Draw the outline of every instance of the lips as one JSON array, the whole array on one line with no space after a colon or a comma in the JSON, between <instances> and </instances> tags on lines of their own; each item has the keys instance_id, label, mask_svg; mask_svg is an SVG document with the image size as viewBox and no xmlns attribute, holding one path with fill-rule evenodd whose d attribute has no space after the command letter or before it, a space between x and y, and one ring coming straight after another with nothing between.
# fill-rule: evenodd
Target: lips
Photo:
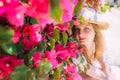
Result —
<instances>
[{"instance_id":1,"label":"lips","mask_svg":"<svg viewBox=\"0 0 120 80\"><path fill-rule=\"evenodd\" d=\"M86 38L80 38L79 41L82 42L86 40Z\"/></svg>"}]
</instances>

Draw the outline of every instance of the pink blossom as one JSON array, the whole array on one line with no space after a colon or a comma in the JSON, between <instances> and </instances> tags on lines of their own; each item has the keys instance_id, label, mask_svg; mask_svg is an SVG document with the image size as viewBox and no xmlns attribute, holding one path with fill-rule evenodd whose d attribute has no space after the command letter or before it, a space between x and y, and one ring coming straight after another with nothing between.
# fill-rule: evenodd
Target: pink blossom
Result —
<instances>
[{"instance_id":1,"label":"pink blossom","mask_svg":"<svg viewBox=\"0 0 120 80\"><path fill-rule=\"evenodd\" d=\"M76 18L74 18L73 22L75 26L76 24L76 26L80 25L80 23L78 19Z\"/></svg>"},{"instance_id":2,"label":"pink blossom","mask_svg":"<svg viewBox=\"0 0 120 80\"><path fill-rule=\"evenodd\" d=\"M55 50L50 50L52 51L45 51L45 57L49 59L50 60L54 58L56 58L57 54Z\"/></svg>"},{"instance_id":3,"label":"pink blossom","mask_svg":"<svg viewBox=\"0 0 120 80\"><path fill-rule=\"evenodd\" d=\"M30 48L34 47L39 43L39 39L37 39L36 35L35 37L28 39L27 37L23 37L22 39L22 43L24 47L25 50L29 50ZM34 35L33 34L33 36L34 36ZM31 37L31 36L30 35L30 37Z\"/></svg>"},{"instance_id":4,"label":"pink blossom","mask_svg":"<svg viewBox=\"0 0 120 80\"><path fill-rule=\"evenodd\" d=\"M57 54L55 50L50 50L52 51L45 51L45 58L46 58L50 61L52 65L52 69L55 69L57 67L58 63L58 61L56 59Z\"/></svg>"},{"instance_id":5,"label":"pink blossom","mask_svg":"<svg viewBox=\"0 0 120 80\"><path fill-rule=\"evenodd\" d=\"M87 0L87 2L92 2L92 0Z\"/></svg>"},{"instance_id":6,"label":"pink blossom","mask_svg":"<svg viewBox=\"0 0 120 80\"><path fill-rule=\"evenodd\" d=\"M72 4L71 0L60 0L60 5L62 9L67 11L71 13L72 11Z\"/></svg>"},{"instance_id":7,"label":"pink blossom","mask_svg":"<svg viewBox=\"0 0 120 80\"><path fill-rule=\"evenodd\" d=\"M33 55L33 63L34 67L38 67L39 64L42 58L42 57L41 53L37 52L36 51Z\"/></svg>"},{"instance_id":8,"label":"pink blossom","mask_svg":"<svg viewBox=\"0 0 120 80\"><path fill-rule=\"evenodd\" d=\"M49 7L49 3L48 0L28 0L28 5L26 13L28 15L35 18L44 16L44 15L48 14Z\"/></svg>"},{"instance_id":9,"label":"pink blossom","mask_svg":"<svg viewBox=\"0 0 120 80\"><path fill-rule=\"evenodd\" d=\"M83 53L85 52L84 48L80 48L80 52Z\"/></svg>"},{"instance_id":10,"label":"pink blossom","mask_svg":"<svg viewBox=\"0 0 120 80\"><path fill-rule=\"evenodd\" d=\"M42 39L42 35L39 33L40 29L39 25L35 24L33 25L24 25L23 32L22 30L23 38L22 36L23 40L22 38L22 43L24 47L25 50L27 50L31 48L32 47L36 46Z\"/></svg>"},{"instance_id":11,"label":"pink blossom","mask_svg":"<svg viewBox=\"0 0 120 80\"><path fill-rule=\"evenodd\" d=\"M68 42L68 46L67 44L66 49L67 49L70 56L75 58L77 53L78 53L78 50L79 46L77 44L76 46L74 42Z\"/></svg>"},{"instance_id":12,"label":"pink blossom","mask_svg":"<svg viewBox=\"0 0 120 80\"><path fill-rule=\"evenodd\" d=\"M44 29L44 33L48 34L50 37L54 37L53 36L54 27L53 24L48 24L50 25L46 25L46 27Z\"/></svg>"},{"instance_id":13,"label":"pink blossom","mask_svg":"<svg viewBox=\"0 0 120 80\"><path fill-rule=\"evenodd\" d=\"M24 21L24 14L26 10L26 7L22 5L18 6L13 9L7 11L7 15L6 15L9 22L14 25L16 26L20 26L23 25Z\"/></svg>"},{"instance_id":14,"label":"pink blossom","mask_svg":"<svg viewBox=\"0 0 120 80\"><path fill-rule=\"evenodd\" d=\"M64 23L65 22L71 21L73 16L74 16L73 11L72 7L73 8L74 7L74 3L71 2L71 0L60 0L60 5L64 12L62 16L61 15L61 19ZM77 3L74 1L73 1L73 2Z\"/></svg>"},{"instance_id":15,"label":"pink blossom","mask_svg":"<svg viewBox=\"0 0 120 80\"><path fill-rule=\"evenodd\" d=\"M63 45L59 44L56 44L55 47L56 52L57 51L62 50L64 49Z\"/></svg>"},{"instance_id":16,"label":"pink blossom","mask_svg":"<svg viewBox=\"0 0 120 80\"><path fill-rule=\"evenodd\" d=\"M12 36L12 41L13 43L17 43L18 42L20 37L21 37L21 34L19 30L16 30L14 33L13 38Z\"/></svg>"},{"instance_id":17,"label":"pink blossom","mask_svg":"<svg viewBox=\"0 0 120 80\"><path fill-rule=\"evenodd\" d=\"M37 16L35 15L29 15L32 13L36 13L38 15L42 13L43 14L44 14L48 13L49 5L48 0L28 0L29 8L26 10L28 10L27 13L29 16ZM30 10L30 11L29 12L29 10Z\"/></svg>"},{"instance_id":18,"label":"pink blossom","mask_svg":"<svg viewBox=\"0 0 120 80\"><path fill-rule=\"evenodd\" d=\"M57 60L53 58L53 59L48 60L50 61L52 65L52 69L53 69L57 68L58 64L58 61Z\"/></svg>"},{"instance_id":19,"label":"pink blossom","mask_svg":"<svg viewBox=\"0 0 120 80\"><path fill-rule=\"evenodd\" d=\"M72 0L72 3L76 6L78 2L78 0Z\"/></svg>"},{"instance_id":20,"label":"pink blossom","mask_svg":"<svg viewBox=\"0 0 120 80\"><path fill-rule=\"evenodd\" d=\"M65 60L67 59L68 55L68 50L64 50L66 49L58 51L57 50L57 55L58 53L57 58L58 62L60 63Z\"/></svg>"},{"instance_id":21,"label":"pink blossom","mask_svg":"<svg viewBox=\"0 0 120 80\"><path fill-rule=\"evenodd\" d=\"M58 24L58 29L65 32L67 29L68 31L68 26L69 28L68 24Z\"/></svg>"},{"instance_id":22,"label":"pink blossom","mask_svg":"<svg viewBox=\"0 0 120 80\"><path fill-rule=\"evenodd\" d=\"M35 34L39 32L40 32L40 26L38 24L30 25L25 24L23 29L22 33L26 35Z\"/></svg>"},{"instance_id":23,"label":"pink blossom","mask_svg":"<svg viewBox=\"0 0 120 80\"><path fill-rule=\"evenodd\" d=\"M68 73L76 73L77 72L76 67L77 66L67 64L67 65L64 69L65 72Z\"/></svg>"},{"instance_id":24,"label":"pink blossom","mask_svg":"<svg viewBox=\"0 0 120 80\"><path fill-rule=\"evenodd\" d=\"M66 79L67 80L82 80L82 76L81 78L80 74L74 74L76 73L72 74L71 76L67 76Z\"/></svg>"},{"instance_id":25,"label":"pink blossom","mask_svg":"<svg viewBox=\"0 0 120 80\"><path fill-rule=\"evenodd\" d=\"M64 22L68 22L72 20L73 15L74 14L65 10L64 11L64 12L61 18L62 21Z\"/></svg>"},{"instance_id":26,"label":"pink blossom","mask_svg":"<svg viewBox=\"0 0 120 80\"><path fill-rule=\"evenodd\" d=\"M21 64L22 64L23 61L22 60L18 60L16 55L12 55L8 56L1 56L0 59L0 79L5 77L9 75L13 70L15 67Z\"/></svg>"},{"instance_id":27,"label":"pink blossom","mask_svg":"<svg viewBox=\"0 0 120 80\"><path fill-rule=\"evenodd\" d=\"M33 34L29 35L29 38L31 42L36 42L37 43L41 41L42 39L42 38L41 34L35 33L37 34Z\"/></svg>"}]
</instances>

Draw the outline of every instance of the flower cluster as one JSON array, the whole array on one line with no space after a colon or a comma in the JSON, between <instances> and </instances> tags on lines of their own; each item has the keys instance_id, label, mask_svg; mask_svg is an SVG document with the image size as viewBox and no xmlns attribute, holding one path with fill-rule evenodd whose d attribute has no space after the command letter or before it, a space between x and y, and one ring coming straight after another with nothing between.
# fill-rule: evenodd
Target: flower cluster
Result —
<instances>
[{"instance_id":1,"label":"flower cluster","mask_svg":"<svg viewBox=\"0 0 120 80\"><path fill-rule=\"evenodd\" d=\"M80 53L84 53L84 49L80 47L79 43L76 39L72 37L71 29L73 25L78 23L73 22L73 17L78 15L79 11L83 8L81 7L86 7L86 6L95 8L97 10L99 5L93 4L91 3L95 3L91 0L0 0L0 79L7 80L21 80L21 77L23 77L23 80L45 80L57 80L82 80L81 75L80 77L78 66L73 60L78 59L76 58L80 57L79 64L83 58L81 58L85 55ZM43 77L41 76L46 75Z\"/></svg>"}]
</instances>

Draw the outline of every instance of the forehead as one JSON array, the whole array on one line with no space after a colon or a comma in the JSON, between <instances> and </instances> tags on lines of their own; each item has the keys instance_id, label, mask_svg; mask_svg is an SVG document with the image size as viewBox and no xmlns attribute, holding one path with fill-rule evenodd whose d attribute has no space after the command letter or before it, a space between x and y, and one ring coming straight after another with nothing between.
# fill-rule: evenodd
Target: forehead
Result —
<instances>
[{"instance_id":1,"label":"forehead","mask_svg":"<svg viewBox=\"0 0 120 80\"><path fill-rule=\"evenodd\" d=\"M92 28L93 30L93 25L87 22L84 22L79 25L76 25L76 28L86 28L84 27Z\"/></svg>"}]
</instances>

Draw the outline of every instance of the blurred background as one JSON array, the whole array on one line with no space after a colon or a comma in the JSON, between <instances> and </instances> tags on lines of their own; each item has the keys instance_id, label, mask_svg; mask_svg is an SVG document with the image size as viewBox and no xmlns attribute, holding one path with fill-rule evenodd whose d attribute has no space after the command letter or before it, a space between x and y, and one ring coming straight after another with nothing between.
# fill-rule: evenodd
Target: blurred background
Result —
<instances>
[{"instance_id":1,"label":"blurred background","mask_svg":"<svg viewBox=\"0 0 120 80\"><path fill-rule=\"evenodd\" d=\"M113 73L115 74L116 80L120 80L120 73L119 75L120 69L120 0L101 0L105 3L106 3L110 4L111 10L106 12L105 14L98 14L98 17L99 21L105 21L109 23L109 25L110 25L108 30L103 31L105 43L105 48L106 46L105 50L105 54L107 63L109 63L111 66Z\"/></svg>"}]
</instances>

